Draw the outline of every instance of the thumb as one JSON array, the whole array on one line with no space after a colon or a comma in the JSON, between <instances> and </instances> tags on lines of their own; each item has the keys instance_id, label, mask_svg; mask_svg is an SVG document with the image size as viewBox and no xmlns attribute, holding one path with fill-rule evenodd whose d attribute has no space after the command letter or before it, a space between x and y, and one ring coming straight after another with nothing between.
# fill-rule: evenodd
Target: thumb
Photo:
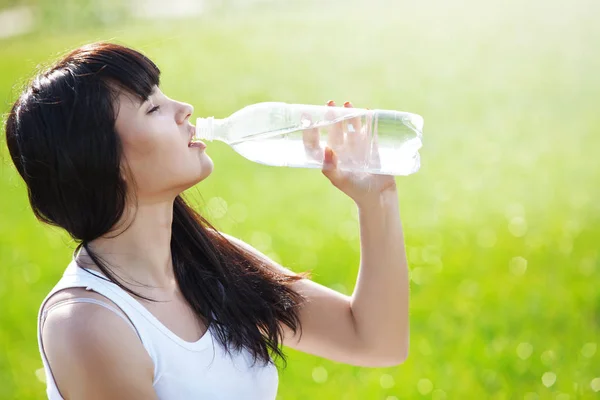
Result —
<instances>
[{"instance_id":1,"label":"thumb","mask_svg":"<svg viewBox=\"0 0 600 400\"><path fill-rule=\"evenodd\" d=\"M340 172L337 167L338 163L338 158L335 152L327 145L324 152L323 165L322 171L324 175L332 181L339 177Z\"/></svg>"}]
</instances>

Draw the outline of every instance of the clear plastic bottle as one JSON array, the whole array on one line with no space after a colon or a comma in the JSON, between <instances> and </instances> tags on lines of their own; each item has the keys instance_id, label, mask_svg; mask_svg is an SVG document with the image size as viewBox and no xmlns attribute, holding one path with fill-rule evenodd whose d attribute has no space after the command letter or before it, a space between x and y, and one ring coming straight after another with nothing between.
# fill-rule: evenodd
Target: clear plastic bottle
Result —
<instances>
[{"instance_id":1,"label":"clear plastic bottle","mask_svg":"<svg viewBox=\"0 0 600 400\"><path fill-rule=\"evenodd\" d=\"M420 164L419 150L422 145L423 118L419 115L406 112L339 107L266 102L247 106L224 119L197 118L195 140L218 140L227 143L237 152L249 160L266 165L309 168L322 168L324 150L326 145L332 148L338 156L340 169L390 175L409 175L419 170Z\"/></svg>"}]
</instances>

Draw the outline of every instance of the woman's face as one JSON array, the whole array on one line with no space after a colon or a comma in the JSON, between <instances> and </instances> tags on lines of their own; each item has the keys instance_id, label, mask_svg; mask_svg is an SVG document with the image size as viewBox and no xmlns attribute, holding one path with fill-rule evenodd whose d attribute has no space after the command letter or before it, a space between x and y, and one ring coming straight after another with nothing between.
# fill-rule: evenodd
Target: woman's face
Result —
<instances>
[{"instance_id":1,"label":"woman's face","mask_svg":"<svg viewBox=\"0 0 600 400\"><path fill-rule=\"evenodd\" d=\"M195 130L189 120L194 108L190 105L173 100L164 95L159 88L155 86L153 92L147 101L142 103L133 96L123 92L119 96L118 113L116 121L116 130L122 142L123 150L122 164L130 169L123 175L130 185L128 174L130 173L135 181L135 193L138 198L153 201L173 197L207 177L213 171L213 163L203 147L187 147Z\"/></svg>"}]
</instances>

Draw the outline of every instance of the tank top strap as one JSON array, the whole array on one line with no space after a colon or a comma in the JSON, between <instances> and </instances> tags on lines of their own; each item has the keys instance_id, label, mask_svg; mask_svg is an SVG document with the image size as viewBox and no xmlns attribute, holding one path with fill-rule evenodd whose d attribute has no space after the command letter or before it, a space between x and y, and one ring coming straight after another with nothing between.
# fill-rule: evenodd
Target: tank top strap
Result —
<instances>
[{"instance_id":1,"label":"tank top strap","mask_svg":"<svg viewBox=\"0 0 600 400\"><path fill-rule=\"evenodd\" d=\"M42 354L43 363L47 373L49 372L49 367L43 349L41 333L45 316L43 312L45 306L47 302L53 295L62 290L70 288L84 288L102 295L115 304L130 321L144 347L156 366L158 357L154 342L141 309L148 312L142 305L131 297L128 300L123 290L113 283L109 281L101 274L91 270L85 270L79 267L73 259L64 271L63 276L43 300L38 313L37 328L39 348ZM157 377L157 371L155 366L155 380Z\"/></svg>"},{"instance_id":2,"label":"tank top strap","mask_svg":"<svg viewBox=\"0 0 600 400\"><path fill-rule=\"evenodd\" d=\"M92 290L106 297L118 306L132 322L137 329L144 345L152 358L156 359L157 352L155 348L157 342L156 338L160 337L159 341L168 340L189 351L196 352L203 351L212 346L212 336L209 328L206 333L198 341L192 342L185 341L175 334L160 321L145 307L130 294L114 283L110 281L98 271L82 268L73 260L65 270L63 276L44 301L43 305L50 296L60 290L71 287L84 287L88 290Z\"/></svg>"}]
</instances>

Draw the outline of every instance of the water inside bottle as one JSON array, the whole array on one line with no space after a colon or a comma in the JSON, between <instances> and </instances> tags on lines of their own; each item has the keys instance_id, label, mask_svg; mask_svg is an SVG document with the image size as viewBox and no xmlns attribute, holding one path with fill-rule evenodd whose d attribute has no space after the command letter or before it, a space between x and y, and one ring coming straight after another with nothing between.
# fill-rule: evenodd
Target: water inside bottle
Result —
<instances>
[{"instance_id":1,"label":"water inside bottle","mask_svg":"<svg viewBox=\"0 0 600 400\"><path fill-rule=\"evenodd\" d=\"M420 157L418 151L422 146L419 128L406 124L395 115L379 115L375 121L364 116L349 115L333 120L318 121L313 124L310 120L300 119L299 123L286 128L263 133L245 138L239 141L229 143L237 152L252 161L266 165L308 168L322 168L322 157L326 145L331 146L339 157L339 169L391 175L410 175L420 168ZM356 132L354 125L360 120L361 132ZM336 123L338 128L337 137L332 133Z\"/></svg>"}]
</instances>

